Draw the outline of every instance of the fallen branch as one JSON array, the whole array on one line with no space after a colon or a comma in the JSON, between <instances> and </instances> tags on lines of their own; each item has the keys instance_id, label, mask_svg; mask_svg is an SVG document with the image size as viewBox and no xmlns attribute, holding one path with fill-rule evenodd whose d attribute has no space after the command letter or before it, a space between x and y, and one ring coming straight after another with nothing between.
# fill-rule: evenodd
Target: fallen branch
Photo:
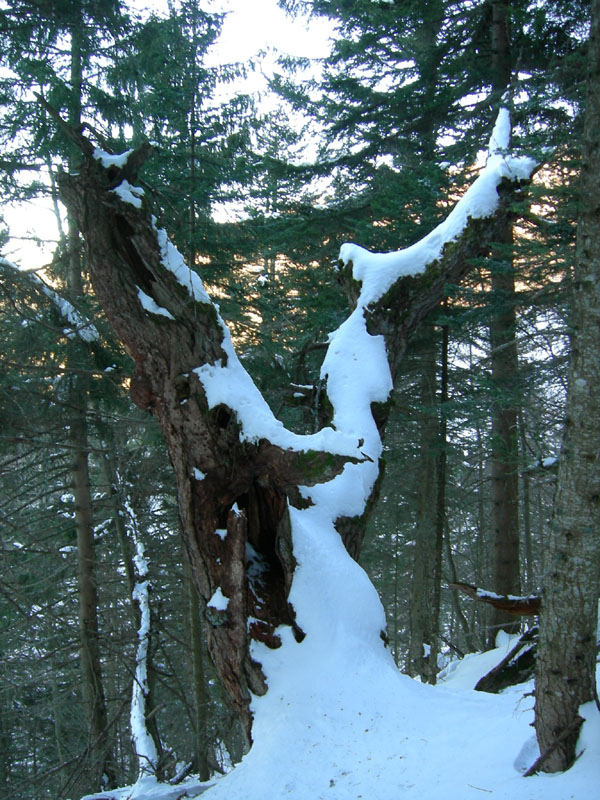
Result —
<instances>
[{"instance_id":1,"label":"fallen branch","mask_svg":"<svg viewBox=\"0 0 600 800\"><path fill-rule=\"evenodd\" d=\"M538 627L536 626L520 637L517 643L510 651L496 666L480 679L474 687L476 691L482 691L490 693L497 693L509 686L521 683L531 678L535 668L535 656L537 648L537 641Z\"/></svg>"},{"instance_id":2,"label":"fallen branch","mask_svg":"<svg viewBox=\"0 0 600 800\"><path fill-rule=\"evenodd\" d=\"M470 597L475 600L487 603L510 614L517 616L533 616L540 613L541 598L535 595L522 597L509 595L499 595L466 583L457 582L449 584L449 588L457 590Z\"/></svg>"}]
</instances>

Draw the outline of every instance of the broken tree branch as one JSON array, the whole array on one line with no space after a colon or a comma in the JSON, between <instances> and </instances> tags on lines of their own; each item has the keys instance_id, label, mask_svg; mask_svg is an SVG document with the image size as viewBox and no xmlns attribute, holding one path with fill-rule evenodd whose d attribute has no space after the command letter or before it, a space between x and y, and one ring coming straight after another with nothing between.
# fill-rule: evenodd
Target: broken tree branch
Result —
<instances>
[{"instance_id":1,"label":"broken tree branch","mask_svg":"<svg viewBox=\"0 0 600 800\"><path fill-rule=\"evenodd\" d=\"M533 616L539 614L541 601L540 596L532 596L520 597L508 595L498 595L492 592L488 592L470 584L458 582L449 584L449 588L457 590L477 601L488 603L494 607L505 611L516 616Z\"/></svg>"}]
</instances>

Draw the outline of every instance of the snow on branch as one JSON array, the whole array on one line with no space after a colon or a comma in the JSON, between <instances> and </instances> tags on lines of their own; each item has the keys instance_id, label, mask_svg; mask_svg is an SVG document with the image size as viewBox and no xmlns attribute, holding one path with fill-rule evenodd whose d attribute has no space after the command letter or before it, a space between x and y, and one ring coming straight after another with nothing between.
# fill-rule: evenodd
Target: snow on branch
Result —
<instances>
[{"instance_id":1,"label":"snow on branch","mask_svg":"<svg viewBox=\"0 0 600 800\"><path fill-rule=\"evenodd\" d=\"M47 286L38 276L31 272L24 272L16 264L0 256L0 265L9 269L24 277L33 283L34 287L40 291L51 300L61 316L72 326L72 330L66 332L68 337L76 335L87 343L99 340L99 334L94 324L84 318L82 314L67 300L54 290Z\"/></svg>"},{"instance_id":2,"label":"snow on branch","mask_svg":"<svg viewBox=\"0 0 600 800\"><path fill-rule=\"evenodd\" d=\"M353 277L362 284L358 305L365 307L378 301L401 276L422 274L428 265L440 259L446 245L458 239L464 231L470 219L480 219L492 216L498 208L499 202L498 188L504 179L514 183L527 182L538 165L532 158L521 156L512 156L507 153L510 136L510 117L508 109L501 107L489 142L487 162L481 173L443 222L416 243L402 250L388 253L373 253L355 244L349 243L342 245L339 258L347 266L351 261Z\"/></svg>"},{"instance_id":3,"label":"snow on branch","mask_svg":"<svg viewBox=\"0 0 600 800\"><path fill-rule=\"evenodd\" d=\"M406 339L407 333L400 334L395 326L387 342L383 335L374 335L379 321L373 319L380 310L382 318L388 310L377 308L369 315L369 308L386 296L392 286L409 276L422 275L431 264L442 264L448 245L464 238L471 220L493 218L498 209L500 200L498 190L502 182L519 183L529 180L536 164L531 158L509 156L501 152L508 143L510 132L510 118L507 109L501 109L490 142L487 163L479 176L443 222L418 242L402 251L381 254L370 252L355 244L347 243L341 246L340 259L361 285L355 308L350 316L329 338L329 347L323 364L321 378L326 380L327 392L334 410L332 424L336 430L363 438L362 452L369 457L370 463L347 467L344 472L348 482L350 473L362 473L353 489L343 493L347 517L361 514L378 474L378 461L382 448L378 427L372 412L375 403L386 403L393 384L390 363L401 338ZM413 313L408 325L408 333L440 299L446 276L442 270L441 276L434 288L418 285L414 291L414 302L421 305L421 315ZM458 251L459 270L466 272L469 252ZM390 312L394 317L394 327L402 315L395 306ZM482 247L477 236L475 248ZM309 494L314 501L317 492L313 491ZM406 305L400 310L406 313Z\"/></svg>"},{"instance_id":4,"label":"snow on branch","mask_svg":"<svg viewBox=\"0 0 600 800\"><path fill-rule=\"evenodd\" d=\"M535 616L540 612L541 600L540 596L534 595L523 596L505 595L500 595L494 592L482 589L467 583L457 582L449 584L449 588L459 591L475 600L487 603L495 607L515 616Z\"/></svg>"}]
</instances>

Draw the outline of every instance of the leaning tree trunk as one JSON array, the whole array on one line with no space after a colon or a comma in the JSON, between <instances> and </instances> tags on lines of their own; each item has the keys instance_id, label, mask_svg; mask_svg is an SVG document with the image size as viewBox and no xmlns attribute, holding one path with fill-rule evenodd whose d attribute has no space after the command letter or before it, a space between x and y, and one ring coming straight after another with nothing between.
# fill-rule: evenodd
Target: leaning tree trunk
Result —
<instances>
[{"instance_id":1,"label":"leaning tree trunk","mask_svg":"<svg viewBox=\"0 0 600 800\"><path fill-rule=\"evenodd\" d=\"M344 247L342 270L358 307L332 338L323 369L334 424L308 437L287 432L275 418L235 355L227 330L196 274L190 271L142 202L140 189L130 186L145 150L123 159L95 153L92 144L74 131L86 157L77 175L62 177L62 193L84 236L93 286L109 320L136 363L130 389L135 403L155 414L162 427L176 477L182 532L197 590L206 605L209 652L250 737L250 691L260 695L266 691L264 672L249 648L251 640L273 648L305 638L289 599L291 584L300 572L307 580L307 570L325 570L314 590L326 592L325 583L337 577L315 555L322 543L342 539L349 553L359 553L366 517L378 490L377 469L382 449L379 436L388 417L387 396L410 335L441 300L447 283L456 283L470 270L473 258L483 255L514 198L514 185L528 179L534 164L497 155L498 136L504 142L507 114L497 126L490 160L477 184L446 221L424 239L424 244L399 254L373 255L355 246ZM334 613L352 626L356 598L373 589L357 566L352 572L358 584ZM383 614L373 612L367 641L376 641ZM297 563L295 545L311 543ZM310 634L321 621L309 616Z\"/></svg>"},{"instance_id":2,"label":"leaning tree trunk","mask_svg":"<svg viewBox=\"0 0 600 800\"><path fill-rule=\"evenodd\" d=\"M600 10L600 0L593 0L591 29L588 54L588 84L584 131L584 147L581 180L581 199L575 268L572 347L564 434L559 463L558 481L547 553L540 622L540 637L536 675L536 731L542 759L536 766L548 772L564 771L574 762L580 725L579 706L593 699L596 694L595 674L596 664L597 610L600 569L600 403L598 392L600 381Z\"/></svg>"}]
</instances>

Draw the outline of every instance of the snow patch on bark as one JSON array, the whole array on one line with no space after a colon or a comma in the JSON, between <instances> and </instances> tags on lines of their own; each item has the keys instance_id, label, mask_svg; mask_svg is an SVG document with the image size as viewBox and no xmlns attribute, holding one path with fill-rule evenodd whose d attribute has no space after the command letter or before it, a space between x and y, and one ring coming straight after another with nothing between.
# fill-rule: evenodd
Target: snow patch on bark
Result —
<instances>
[{"instance_id":1,"label":"snow patch on bark","mask_svg":"<svg viewBox=\"0 0 600 800\"><path fill-rule=\"evenodd\" d=\"M138 298L143 308L149 313L166 317L171 320L175 320L174 316L166 309L158 305L153 298L146 294L143 290L136 286Z\"/></svg>"}]
</instances>

